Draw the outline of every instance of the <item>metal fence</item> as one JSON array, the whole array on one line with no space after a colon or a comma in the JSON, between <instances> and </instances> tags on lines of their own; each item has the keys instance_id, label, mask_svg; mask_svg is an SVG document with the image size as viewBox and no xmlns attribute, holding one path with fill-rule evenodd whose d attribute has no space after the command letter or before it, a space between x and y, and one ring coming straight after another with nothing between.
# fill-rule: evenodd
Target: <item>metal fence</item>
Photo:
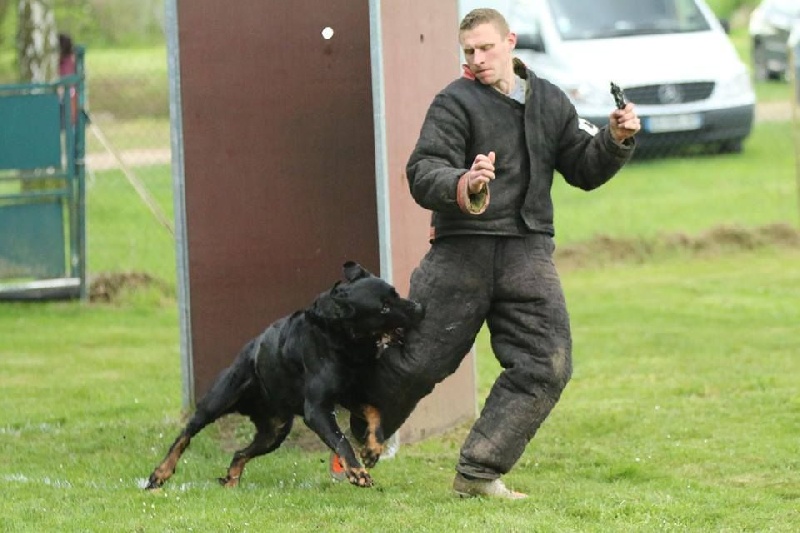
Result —
<instances>
[{"instance_id":1,"label":"metal fence","mask_svg":"<svg viewBox=\"0 0 800 533\"><path fill-rule=\"evenodd\" d=\"M65 0L73 8L57 10L59 32L69 35L75 44L85 47L87 106L90 121L87 131L87 173L90 180L98 173L106 170L156 165L168 165L170 160L168 75L167 71L166 40L163 33L164 15L163 0L125 0L120 2ZM93 22L87 21L87 16L102 20ZM126 42L122 44L112 41L117 38ZM84 10L74 8L79 4L85 6Z\"/></svg>"},{"instance_id":2,"label":"metal fence","mask_svg":"<svg viewBox=\"0 0 800 533\"><path fill-rule=\"evenodd\" d=\"M126 54L105 50L92 51L89 44L87 55L88 108L91 120L87 138L87 167L90 173L127 166L166 165L170 160L170 136L168 83L165 46L130 51ZM125 63L109 69L108 63L120 56L125 57Z\"/></svg>"}]
</instances>

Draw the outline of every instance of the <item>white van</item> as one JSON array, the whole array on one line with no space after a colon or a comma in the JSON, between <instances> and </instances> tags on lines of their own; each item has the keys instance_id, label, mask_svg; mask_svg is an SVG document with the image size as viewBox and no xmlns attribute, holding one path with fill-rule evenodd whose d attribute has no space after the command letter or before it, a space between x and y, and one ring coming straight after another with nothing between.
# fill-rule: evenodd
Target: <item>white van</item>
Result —
<instances>
[{"instance_id":1,"label":"white van","mask_svg":"<svg viewBox=\"0 0 800 533\"><path fill-rule=\"evenodd\" d=\"M740 152L753 124L755 97L747 68L739 58L720 22L703 0L459 0L460 17L476 7L492 7L503 14L518 37L516 55L540 76L558 85L569 95L581 116L600 126L607 124L614 102L609 90L611 81L622 87L628 100L636 104L643 128L637 138L640 149L660 149L705 143L722 152Z\"/></svg>"}]
</instances>

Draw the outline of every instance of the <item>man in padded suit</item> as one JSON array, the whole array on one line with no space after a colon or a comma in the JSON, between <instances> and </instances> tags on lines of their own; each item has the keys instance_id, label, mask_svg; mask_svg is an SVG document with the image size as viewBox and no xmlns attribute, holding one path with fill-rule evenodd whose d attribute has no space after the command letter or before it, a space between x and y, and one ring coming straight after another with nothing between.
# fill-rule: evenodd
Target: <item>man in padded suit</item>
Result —
<instances>
[{"instance_id":1,"label":"man in padded suit","mask_svg":"<svg viewBox=\"0 0 800 533\"><path fill-rule=\"evenodd\" d=\"M570 323L561 284L552 259L554 230L551 186L556 170L573 186L589 191L609 181L631 157L640 123L632 104L610 113L609 124L601 129L580 118L565 93L511 56L517 39L502 15L493 9L476 9L466 15L460 25L459 38L466 61L464 75L437 94L429 108L406 169L411 192L417 204L432 211L431 247L411 277L410 298L424 304L427 314L418 328L409 332L403 346L390 347L379 360L375 375L368 385L370 401L381 410L383 435L392 435L408 417L420 399L458 368L485 321L488 327L493 350L503 369L460 451L453 488L459 496L488 496L516 499L527 495L507 489L500 477L512 468L560 397L572 371ZM354 418L350 424L358 439L363 423Z\"/></svg>"}]
</instances>

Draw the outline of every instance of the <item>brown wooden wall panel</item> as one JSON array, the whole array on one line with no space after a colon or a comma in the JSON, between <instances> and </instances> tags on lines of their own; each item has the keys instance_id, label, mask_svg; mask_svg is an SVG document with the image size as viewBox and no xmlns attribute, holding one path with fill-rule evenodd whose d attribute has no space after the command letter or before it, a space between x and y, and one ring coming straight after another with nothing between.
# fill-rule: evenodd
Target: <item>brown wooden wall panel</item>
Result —
<instances>
[{"instance_id":1,"label":"brown wooden wall panel","mask_svg":"<svg viewBox=\"0 0 800 533\"><path fill-rule=\"evenodd\" d=\"M305 305L339 278L341 263L354 258L378 275L381 248L391 247L392 282L406 295L411 273L428 248L429 213L417 206L410 195L403 171L433 94L458 75L457 0L384 0L379 2L384 101L388 183L389 235L379 236L373 113L369 0L176 0L179 50L186 263L191 397L200 397L243 344L273 320ZM401 441L413 441L439 432L475 415L474 357L470 354L458 372L427 397L401 431ZM330 26L335 32L327 41L320 32Z\"/></svg>"},{"instance_id":2,"label":"brown wooden wall panel","mask_svg":"<svg viewBox=\"0 0 800 533\"><path fill-rule=\"evenodd\" d=\"M192 352L196 398L204 393L219 370L228 364L243 343L276 318L305 305L339 278L344 260L356 259L378 275L379 267L368 2L345 0L235 0L180 0L177 5L184 146L185 193ZM329 26L335 31L330 41L321 36L322 29Z\"/></svg>"},{"instance_id":3,"label":"brown wooden wall panel","mask_svg":"<svg viewBox=\"0 0 800 533\"><path fill-rule=\"evenodd\" d=\"M427 109L435 94L460 75L457 2L453 0L432 2L424 0L388 0L381 3L386 129L390 203L393 277L400 293L407 294L411 274L429 247L430 213L417 205L410 194L405 173L406 162L415 144ZM474 353L470 353L455 374L439 385L432 394L423 400L401 430L401 442L413 442L446 430L461 422L474 418L476 413Z\"/></svg>"},{"instance_id":4,"label":"brown wooden wall panel","mask_svg":"<svg viewBox=\"0 0 800 533\"><path fill-rule=\"evenodd\" d=\"M417 205L410 194L405 172L407 160L415 145L427 108L436 94L459 75L459 47L457 37L457 4L456 0L432 2L421 0L393 0L382 2L382 27L388 162L392 220L393 267L399 290L406 292L411 272L429 247L430 212Z\"/></svg>"}]
</instances>

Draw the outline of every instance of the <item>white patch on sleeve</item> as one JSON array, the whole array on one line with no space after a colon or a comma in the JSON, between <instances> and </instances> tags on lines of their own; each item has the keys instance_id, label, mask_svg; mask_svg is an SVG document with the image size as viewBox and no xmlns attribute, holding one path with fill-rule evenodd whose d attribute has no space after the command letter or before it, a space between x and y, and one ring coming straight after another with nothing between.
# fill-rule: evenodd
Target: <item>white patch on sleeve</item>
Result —
<instances>
[{"instance_id":1,"label":"white patch on sleeve","mask_svg":"<svg viewBox=\"0 0 800 533\"><path fill-rule=\"evenodd\" d=\"M579 117L579 122L578 127L582 130L589 134L589 135L594 136L599 132L599 128L595 125L587 120Z\"/></svg>"}]
</instances>

